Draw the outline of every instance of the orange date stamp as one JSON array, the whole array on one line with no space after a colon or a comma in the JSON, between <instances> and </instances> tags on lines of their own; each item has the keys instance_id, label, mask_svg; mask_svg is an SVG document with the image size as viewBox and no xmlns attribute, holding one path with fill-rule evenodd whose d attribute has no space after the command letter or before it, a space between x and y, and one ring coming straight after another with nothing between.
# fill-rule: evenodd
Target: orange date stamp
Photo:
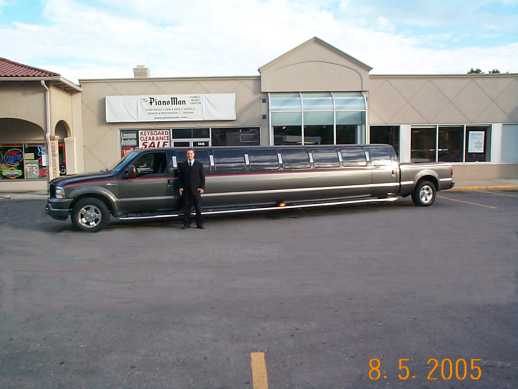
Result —
<instances>
[{"instance_id":1,"label":"orange date stamp","mask_svg":"<svg viewBox=\"0 0 518 389\"><path fill-rule=\"evenodd\" d=\"M390 380L409 381L423 378L427 381L433 382L434 381L481 381L483 373L480 358L469 358L429 357L426 361L426 367L424 377L418 375L414 367L415 363L411 358L399 358L395 366L389 367L381 358L376 357L368 359L368 377L370 381L374 382Z\"/></svg>"}]
</instances>

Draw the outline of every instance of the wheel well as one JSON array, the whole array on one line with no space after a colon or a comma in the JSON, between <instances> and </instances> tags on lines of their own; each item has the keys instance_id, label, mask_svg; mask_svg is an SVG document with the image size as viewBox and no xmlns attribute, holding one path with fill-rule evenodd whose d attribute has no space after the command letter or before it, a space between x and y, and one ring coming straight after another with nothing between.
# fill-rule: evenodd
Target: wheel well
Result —
<instances>
[{"instance_id":1,"label":"wheel well","mask_svg":"<svg viewBox=\"0 0 518 389\"><path fill-rule=\"evenodd\" d=\"M436 177L430 175L426 175L422 177L417 181L416 186L417 186L423 181L430 181L435 187L436 191L440 190L439 189L438 181Z\"/></svg>"},{"instance_id":2,"label":"wheel well","mask_svg":"<svg viewBox=\"0 0 518 389\"><path fill-rule=\"evenodd\" d=\"M103 202L107 207L110 211L113 216L115 212L113 205L106 196L105 196L101 194L91 193L89 194L82 194L76 198L75 198L70 207L71 207L72 210L73 208L78 201L85 198L95 198Z\"/></svg>"}]
</instances>

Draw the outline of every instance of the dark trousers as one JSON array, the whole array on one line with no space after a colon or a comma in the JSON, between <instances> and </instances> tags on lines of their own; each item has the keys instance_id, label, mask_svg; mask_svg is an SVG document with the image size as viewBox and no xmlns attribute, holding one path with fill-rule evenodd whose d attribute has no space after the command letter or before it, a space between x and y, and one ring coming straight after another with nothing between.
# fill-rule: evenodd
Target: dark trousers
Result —
<instances>
[{"instance_id":1,"label":"dark trousers","mask_svg":"<svg viewBox=\"0 0 518 389\"><path fill-rule=\"evenodd\" d=\"M186 188L183 193L182 199L183 203L183 220L185 226L189 226L191 222L191 210L194 205L196 216L196 224L199 226L203 225L203 219L201 213L201 198L200 194L196 191L194 192Z\"/></svg>"}]
</instances>

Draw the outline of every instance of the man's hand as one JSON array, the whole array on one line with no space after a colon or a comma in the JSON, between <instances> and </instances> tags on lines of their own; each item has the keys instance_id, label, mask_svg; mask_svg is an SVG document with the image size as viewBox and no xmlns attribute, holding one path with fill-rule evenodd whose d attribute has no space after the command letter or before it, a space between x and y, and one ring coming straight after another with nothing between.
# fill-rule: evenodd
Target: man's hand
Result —
<instances>
[{"instance_id":1,"label":"man's hand","mask_svg":"<svg viewBox=\"0 0 518 389\"><path fill-rule=\"evenodd\" d=\"M179 194L182 195L183 195L184 188L183 190L183 188L179 188Z\"/></svg>"},{"instance_id":2,"label":"man's hand","mask_svg":"<svg viewBox=\"0 0 518 389\"><path fill-rule=\"evenodd\" d=\"M203 188L199 188L197 189L200 194L203 194L204 193L204 189Z\"/></svg>"}]
</instances>

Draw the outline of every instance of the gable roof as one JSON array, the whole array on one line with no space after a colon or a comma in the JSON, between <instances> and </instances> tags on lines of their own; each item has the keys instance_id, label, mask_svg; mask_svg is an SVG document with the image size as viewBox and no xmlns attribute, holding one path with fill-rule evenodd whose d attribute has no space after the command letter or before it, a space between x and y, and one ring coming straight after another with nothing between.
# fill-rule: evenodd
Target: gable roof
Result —
<instances>
[{"instance_id":1,"label":"gable roof","mask_svg":"<svg viewBox=\"0 0 518 389\"><path fill-rule=\"evenodd\" d=\"M323 46L335 52L339 55L361 67L368 71L369 71L373 68L366 64L344 52L323 40L315 36L281 55L264 65L259 68L259 72L273 65L289 54L313 42Z\"/></svg>"},{"instance_id":2,"label":"gable roof","mask_svg":"<svg viewBox=\"0 0 518 389\"><path fill-rule=\"evenodd\" d=\"M42 69L23 64L4 58L0 57L0 77L57 77L61 76L57 73Z\"/></svg>"}]
</instances>

